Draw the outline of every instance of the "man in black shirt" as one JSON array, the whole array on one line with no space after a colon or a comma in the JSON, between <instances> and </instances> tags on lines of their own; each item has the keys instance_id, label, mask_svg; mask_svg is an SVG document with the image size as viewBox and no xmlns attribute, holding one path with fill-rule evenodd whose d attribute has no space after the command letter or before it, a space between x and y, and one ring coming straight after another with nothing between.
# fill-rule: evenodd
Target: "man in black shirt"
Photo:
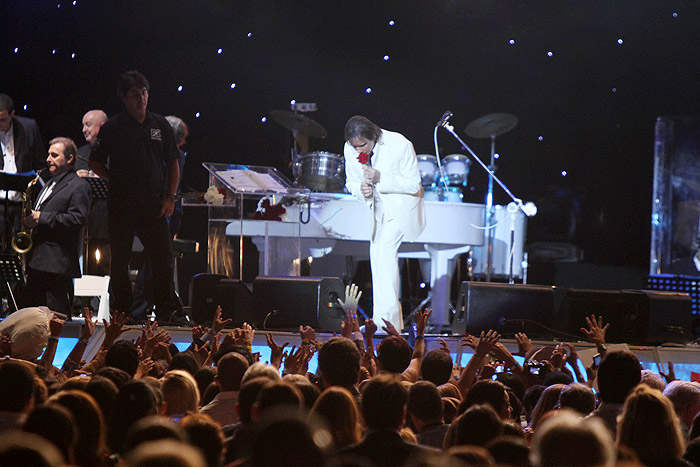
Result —
<instances>
[{"instance_id":1,"label":"man in black shirt","mask_svg":"<svg viewBox=\"0 0 700 467\"><path fill-rule=\"evenodd\" d=\"M132 292L129 274L129 263L134 235L136 232L153 262L155 312L158 319L168 321L174 307L171 296L172 280L172 256L167 218L173 214L179 176L178 158L179 154L170 124L164 117L147 110L150 86L145 77L137 71L127 71L119 77L118 94L125 107L125 111L107 121L102 127L90 156L89 167L98 175L109 180L108 208L109 212L108 228L111 253L111 285L114 309L128 313L132 302Z\"/></svg>"}]
</instances>

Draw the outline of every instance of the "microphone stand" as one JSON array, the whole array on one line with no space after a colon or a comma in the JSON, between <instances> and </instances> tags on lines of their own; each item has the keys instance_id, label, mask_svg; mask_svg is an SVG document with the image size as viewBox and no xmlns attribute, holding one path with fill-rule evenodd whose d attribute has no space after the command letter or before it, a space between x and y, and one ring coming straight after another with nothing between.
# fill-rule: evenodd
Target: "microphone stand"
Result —
<instances>
[{"instance_id":1,"label":"microphone stand","mask_svg":"<svg viewBox=\"0 0 700 467\"><path fill-rule=\"evenodd\" d=\"M515 228L515 222L517 211L521 211L528 217L535 215L533 211L525 208L522 200L516 197L500 178L496 176L493 170L495 138L492 138L491 167L487 166L466 143L460 137L454 130L454 128L449 122L447 118L443 120L438 123L449 132L472 157L489 175L489 190L487 195L486 204L487 215L486 219L488 258L486 266L487 276L487 281L491 280L488 273L491 269L493 241L492 225L493 217L493 180L497 183L512 200L515 206L514 210L508 209L511 215L511 223L510 244L509 246L510 258L509 284L514 284L513 272L513 257L512 250L514 246Z\"/></svg>"}]
</instances>

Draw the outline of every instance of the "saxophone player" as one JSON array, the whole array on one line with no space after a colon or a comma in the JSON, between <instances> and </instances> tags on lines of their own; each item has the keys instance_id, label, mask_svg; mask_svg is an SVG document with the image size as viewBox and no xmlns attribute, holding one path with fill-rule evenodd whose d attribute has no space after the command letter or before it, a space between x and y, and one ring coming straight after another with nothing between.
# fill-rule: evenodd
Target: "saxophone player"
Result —
<instances>
[{"instance_id":1,"label":"saxophone player","mask_svg":"<svg viewBox=\"0 0 700 467\"><path fill-rule=\"evenodd\" d=\"M22 221L25 227L32 229L33 246L29 254L27 265L27 284L33 306L43 305L70 317L73 298L73 278L81 276L79 261L80 241L80 233L88 214L90 194L89 184L76 174L77 148L72 139L60 137L51 140L46 162L51 179L40 191L30 214L24 217Z\"/></svg>"}]
</instances>

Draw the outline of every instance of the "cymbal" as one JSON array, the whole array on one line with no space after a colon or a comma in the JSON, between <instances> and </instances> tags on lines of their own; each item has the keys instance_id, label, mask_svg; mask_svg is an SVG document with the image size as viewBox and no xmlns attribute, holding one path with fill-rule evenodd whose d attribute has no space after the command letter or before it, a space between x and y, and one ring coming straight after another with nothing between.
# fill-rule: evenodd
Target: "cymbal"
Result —
<instances>
[{"instance_id":1,"label":"cymbal","mask_svg":"<svg viewBox=\"0 0 700 467\"><path fill-rule=\"evenodd\" d=\"M473 138L494 138L511 130L517 126L518 122L518 118L514 114L500 113L493 113L478 118L471 122L464 130L466 135Z\"/></svg>"},{"instance_id":2,"label":"cymbal","mask_svg":"<svg viewBox=\"0 0 700 467\"><path fill-rule=\"evenodd\" d=\"M282 110L273 110L270 114L274 121L283 127L293 132L295 136L300 135L305 135L316 138L325 138L327 134L326 130L319 123L312 119L290 111Z\"/></svg>"}]
</instances>

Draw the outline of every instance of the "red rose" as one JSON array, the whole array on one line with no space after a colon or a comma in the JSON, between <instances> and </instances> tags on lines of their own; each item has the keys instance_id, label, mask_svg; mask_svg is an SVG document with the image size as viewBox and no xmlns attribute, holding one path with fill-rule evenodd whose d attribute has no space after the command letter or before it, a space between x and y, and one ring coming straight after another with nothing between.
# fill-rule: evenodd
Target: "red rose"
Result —
<instances>
[{"instance_id":1,"label":"red rose","mask_svg":"<svg viewBox=\"0 0 700 467\"><path fill-rule=\"evenodd\" d=\"M369 156L367 153L363 152L358 155L357 159L361 165L367 165L369 162Z\"/></svg>"}]
</instances>

